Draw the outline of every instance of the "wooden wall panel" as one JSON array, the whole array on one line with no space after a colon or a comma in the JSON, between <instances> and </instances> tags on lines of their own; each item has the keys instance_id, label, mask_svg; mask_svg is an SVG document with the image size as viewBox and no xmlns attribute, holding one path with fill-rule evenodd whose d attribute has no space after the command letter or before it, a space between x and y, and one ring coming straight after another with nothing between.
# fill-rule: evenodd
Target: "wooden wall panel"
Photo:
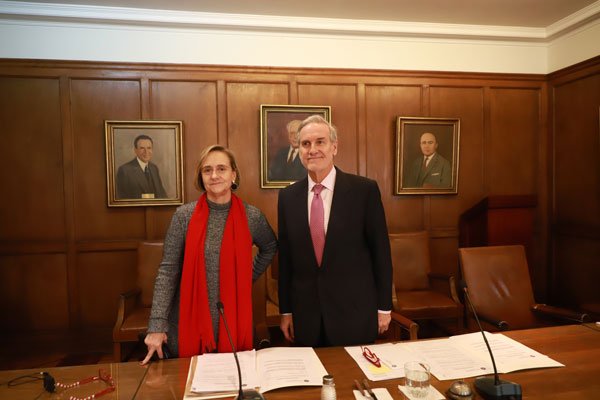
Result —
<instances>
[{"instance_id":1,"label":"wooden wall panel","mask_svg":"<svg viewBox=\"0 0 600 400\"><path fill-rule=\"evenodd\" d=\"M554 260L551 286L555 301L560 304L571 305L584 305L590 311L600 312L600 295L596 285L600 280L599 260L600 256L600 195L600 62L600 56L579 68L575 68L555 74L550 79L553 102L553 173L552 234Z\"/></svg>"},{"instance_id":2,"label":"wooden wall panel","mask_svg":"<svg viewBox=\"0 0 600 400\"><path fill-rule=\"evenodd\" d=\"M95 240L100 239L109 240L133 238L144 238L145 234L144 214L136 207L107 208L106 164L105 151L104 120L141 120L140 87L139 81L99 80L76 79L71 81L71 123L74 140L74 167L73 176L75 196L75 214L76 234L77 240ZM132 159L134 154L132 148Z\"/></svg>"},{"instance_id":3,"label":"wooden wall panel","mask_svg":"<svg viewBox=\"0 0 600 400\"><path fill-rule=\"evenodd\" d=\"M578 223L591 224L600 227L600 136L598 132L600 123L600 74L573 81L555 88L554 92L555 100L555 191L556 217L561 224Z\"/></svg>"},{"instance_id":4,"label":"wooden wall panel","mask_svg":"<svg viewBox=\"0 0 600 400\"><path fill-rule=\"evenodd\" d=\"M329 105L332 109L332 123L336 126L338 133L338 153L335 158L336 165L346 172L355 174L358 173L358 128L357 89L355 85L329 84L313 84L303 83L298 85L298 92L299 104L316 105Z\"/></svg>"},{"instance_id":5,"label":"wooden wall panel","mask_svg":"<svg viewBox=\"0 0 600 400\"><path fill-rule=\"evenodd\" d=\"M217 110L217 82L177 81L152 81L150 98L152 119L173 120L184 121L183 131L184 183L185 202L196 200L200 195L194 184L195 171L201 151L207 146L218 142ZM148 233L147 237L151 239L163 239L171 219L175 207L156 207L152 209L154 215L146 220L154 221L153 231Z\"/></svg>"},{"instance_id":6,"label":"wooden wall panel","mask_svg":"<svg viewBox=\"0 0 600 400\"><path fill-rule=\"evenodd\" d=\"M69 325L67 277L66 270L66 257L61 254L37 254L31 255L0 256L0 320L0 325L3 333L18 331L47 330L66 330Z\"/></svg>"},{"instance_id":7,"label":"wooden wall panel","mask_svg":"<svg viewBox=\"0 0 600 400\"><path fill-rule=\"evenodd\" d=\"M48 241L65 240L65 218L63 180L63 158L62 145L59 82L54 78L0 77L0 121L2 121L2 136L4 149L0 171L0 180L2 184L2 206L0 210L0 239L5 240L27 240Z\"/></svg>"},{"instance_id":8,"label":"wooden wall panel","mask_svg":"<svg viewBox=\"0 0 600 400\"><path fill-rule=\"evenodd\" d=\"M600 312L600 296L597 285L600 281L600 269L598 260L600 260L600 241L597 236L591 238L578 236L560 235L556 242L556 263L558 267L556 271L556 279L557 287L555 301L570 307L577 307L583 305L595 305L586 309L590 311Z\"/></svg>"},{"instance_id":9,"label":"wooden wall panel","mask_svg":"<svg viewBox=\"0 0 600 400\"><path fill-rule=\"evenodd\" d=\"M490 97L490 128L486 148L486 179L490 194L507 195L516 195L538 193L537 182L539 178L538 164L539 160L538 149L540 139L539 113L541 109L539 90L496 88L491 90Z\"/></svg>"},{"instance_id":10,"label":"wooden wall panel","mask_svg":"<svg viewBox=\"0 0 600 400\"><path fill-rule=\"evenodd\" d=\"M135 288L137 275L136 264L136 251L126 251L81 252L77 257L78 273L81 278L78 282L78 288L80 295L81 324L85 328L91 328L112 327L116 320L118 299L120 294Z\"/></svg>"},{"instance_id":11,"label":"wooden wall panel","mask_svg":"<svg viewBox=\"0 0 600 400\"><path fill-rule=\"evenodd\" d=\"M0 60L0 116L9 123L9 164L18 166L15 179L3 171L3 181L12 182L12 192L0 213L0 276L5 304L21 303L22 328L112 327L118 294L135 285L135 244L140 239L162 239L175 207L107 208L103 120L167 119L184 121L184 194L187 202L199 196L193 185L193 174L200 150L212 142L227 145L236 153L242 176L239 196L260 208L275 229L278 189L260 189L259 104L303 104L330 105L341 139L336 163L347 172L362 174L379 181L390 232L424 229L431 231L433 268L441 273L457 271L458 215L489 194L537 194L539 204L549 204L546 136L546 81L541 76L388 71L154 65ZM573 73L578 79L556 78L555 135L557 224L571 224L569 236L597 240L597 217L584 219L584 208L598 216L599 177L590 172L588 190L567 181L570 174L598 167L590 157L581 167L567 162L584 138L585 147L598 149L598 74ZM429 196L393 196L396 119L398 115L461 117L459 195ZM61 294L49 302L57 309L51 320L37 314L34 306L45 302L45 293L10 291L25 277L35 283L40 271L32 265L48 267ZM573 290L585 274L592 277L590 262L596 255L588 244L576 246L562 239L568 234L560 231L556 277L567 272L565 262L573 255L583 267L568 289ZM42 214L36 203L39 184L51 195ZM550 252L542 234L536 238L542 255ZM538 211L539 227L550 226L547 214ZM24 124L12 123L15 115L27 120ZM585 123L579 124L571 115L581 115ZM584 293L570 298L590 300ZM571 101L583 95L584 104ZM30 162L31 151L40 162ZM547 284L538 278L535 285Z\"/></svg>"},{"instance_id":12,"label":"wooden wall panel","mask_svg":"<svg viewBox=\"0 0 600 400\"><path fill-rule=\"evenodd\" d=\"M453 211L449 216L440 215L439 211L448 209L434 203L432 205L432 226L455 226L461 212L475 204L485 196L486 191L484 173L484 140L486 129L484 122L484 89L480 87L431 87L429 90L431 115L438 117L449 117L460 118L460 126L458 196L448 196L457 200L452 206Z\"/></svg>"},{"instance_id":13,"label":"wooden wall panel","mask_svg":"<svg viewBox=\"0 0 600 400\"><path fill-rule=\"evenodd\" d=\"M241 184L237 194L247 202L262 210L275 231L277 227L277 189L260 189L260 104L288 104L290 96L288 83L230 82L227 85L227 139L230 149L235 153L241 176Z\"/></svg>"},{"instance_id":14,"label":"wooden wall panel","mask_svg":"<svg viewBox=\"0 0 600 400\"><path fill-rule=\"evenodd\" d=\"M394 196L396 137L396 124L398 116L421 116L421 110L422 90L420 86L408 86L367 85L365 92L366 124L367 128L366 161L367 176L377 181L382 194L382 199L390 232L397 232L423 229L423 206L422 197L416 196Z\"/></svg>"}]
</instances>

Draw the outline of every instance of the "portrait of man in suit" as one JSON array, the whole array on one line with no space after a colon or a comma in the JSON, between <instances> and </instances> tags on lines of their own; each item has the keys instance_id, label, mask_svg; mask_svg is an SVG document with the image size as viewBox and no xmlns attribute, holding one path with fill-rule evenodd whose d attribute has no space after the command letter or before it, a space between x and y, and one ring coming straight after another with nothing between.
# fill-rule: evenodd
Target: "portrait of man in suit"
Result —
<instances>
[{"instance_id":1,"label":"portrait of man in suit","mask_svg":"<svg viewBox=\"0 0 600 400\"><path fill-rule=\"evenodd\" d=\"M280 326L286 339L302 346L340 346L373 343L379 334L386 331L391 320L392 296L392 268L388 232L380 191L376 181L344 172L333 163L339 147L336 128L321 116L312 115L301 122L298 133L300 158L309 175L281 190L278 200L279 268L279 308L281 316Z\"/></svg>"},{"instance_id":2,"label":"portrait of man in suit","mask_svg":"<svg viewBox=\"0 0 600 400\"><path fill-rule=\"evenodd\" d=\"M286 124L286 133L289 144L287 146L280 148L271 163L269 170L269 180L274 181L296 181L305 177L307 173L298 156L299 149L296 134L301 121L295 118Z\"/></svg>"},{"instance_id":3,"label":"portrait of man in suit","mask_svg":"<svg viewBox=\"0 0 600 400\"><path fill-rule=\"evenodd\" d=\"M404 177L405 187L412 188L450 188L452 183L452 168L451 163L437 152L439 144L436 135L430 132L425 132L420 137L419 143L422 155L414 160L410 165Z\"/></svg>"},{"instance_id":4,"label":"portrait of man in suit","mask_svg":"<svg viewBox=\"0 0 600 400\"><path fill-rule=\"evenodd\" d=\"M422 194L426 195L439 194L458 194L460 127L460 119L443 117L408 117L400 116L397 118L396 133L395 175L394 195L409 195Z\"/></svg>"},{"instance_id":5,"label":"portrait of man in suit","mask_svg":"<svg viewBox=\"0 0 600 400\"><path fill-rule=\"evenodd\" d=\"M142 134L135 137L133 144L133 150L135 157L119 167L116 177L116 195L117 199L159 199L167 197L161 178L158 166L151 161L153 156L154 146L153 140L149 135Z\"/></svg>"}]
</instances>

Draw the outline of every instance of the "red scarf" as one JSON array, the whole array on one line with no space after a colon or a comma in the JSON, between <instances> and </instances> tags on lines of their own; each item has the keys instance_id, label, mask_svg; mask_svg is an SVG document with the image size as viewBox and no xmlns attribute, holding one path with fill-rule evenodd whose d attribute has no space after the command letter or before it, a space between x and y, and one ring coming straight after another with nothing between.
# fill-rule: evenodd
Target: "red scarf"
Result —
<instances>
[{"instance_id":1,"label":"red scarf","mask_svg":"<svg viewBox=\"0 0 600 400\"><path fill-rule=\"evenodd\" d=\"M182 275L180 287L179 340L179 357L187 357L217 350L221 352L231 352L231 348L222 318L220 318L219 327L218 347L216 346L208 302L204 249L209 211L205 193L198 201L190 221L187 232ZM220 253L220 275L219 280L220 300L223 304L228 324L236 350L241 351L253 348L252 310L252 240L243 203L238 197L232 194L231 205L224 229Z\"/></svg>"}]
</instances>

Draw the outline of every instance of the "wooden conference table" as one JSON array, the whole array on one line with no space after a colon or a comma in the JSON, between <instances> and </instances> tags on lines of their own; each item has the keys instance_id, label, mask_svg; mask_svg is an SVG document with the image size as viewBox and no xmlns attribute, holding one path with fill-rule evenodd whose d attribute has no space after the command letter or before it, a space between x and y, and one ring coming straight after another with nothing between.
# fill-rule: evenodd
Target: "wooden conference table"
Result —
<instances>
[{"instance_id":1,"label":"wooden conference table","mask_svg":"<svg viewBox=\"0 0 600 400\"><path fill-rule=\"evenodd\" d=\"M522 387L524 399L586 399L599 398L600 392L600 328L592 323L586 326L574 325L504 332L504 334L549 357L564 364L564 368L551 368L520 371L508 374L502 374L500 378L519 383ZM137 362L51 368L47 369L59 382L68 383L97 374L99 368L104 368L113 376L117 390L100 398L105 400L118 399L183 399L190 359L172 359L153 363L147 368L139 366ZM103 389L105 384L98 382L67 390L63 395L43 392L41 381L7 388L6 382L18 376L40 371L36 370L15 370L11 371L0 371L0 399L67 399L72 395L84 397ZM362 380L364 375L358 366L342 347L315 349L328 372L334 375L338 399L354 399L352 392L354 379ZM267 392L264 396L270 400L320 399L320 387L304 387L300 388L285 388ZM370 383L372 388L386 387L394 399L406 399L396 387L404 382L401 378ZM452 382L439 381L432 376L432 384L443 394ZM472 383L473 378L465 380Z\"/></svg>"}]
</instances>

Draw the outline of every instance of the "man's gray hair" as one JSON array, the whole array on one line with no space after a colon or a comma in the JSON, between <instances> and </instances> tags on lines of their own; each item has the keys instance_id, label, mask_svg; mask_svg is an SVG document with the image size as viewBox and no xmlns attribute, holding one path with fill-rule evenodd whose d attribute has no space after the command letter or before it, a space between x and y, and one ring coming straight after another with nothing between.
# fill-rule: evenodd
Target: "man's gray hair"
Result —
<instances>
[{"instance_id":1,"label":"man's gray hair","mask_svg":"<svg viewBox=\"0 0 600 400\"><path fill-rule=\"evenodd\" d=\"M299 141L300 139L300 133L305 126L313 123L318 124L323 124L328 126L330 139L333 142L337 142L337 131L334 125L333 125L320 115L311 115L302 121L298 128L296 135L296 140Z\"/></svg>"}]
</instances>

